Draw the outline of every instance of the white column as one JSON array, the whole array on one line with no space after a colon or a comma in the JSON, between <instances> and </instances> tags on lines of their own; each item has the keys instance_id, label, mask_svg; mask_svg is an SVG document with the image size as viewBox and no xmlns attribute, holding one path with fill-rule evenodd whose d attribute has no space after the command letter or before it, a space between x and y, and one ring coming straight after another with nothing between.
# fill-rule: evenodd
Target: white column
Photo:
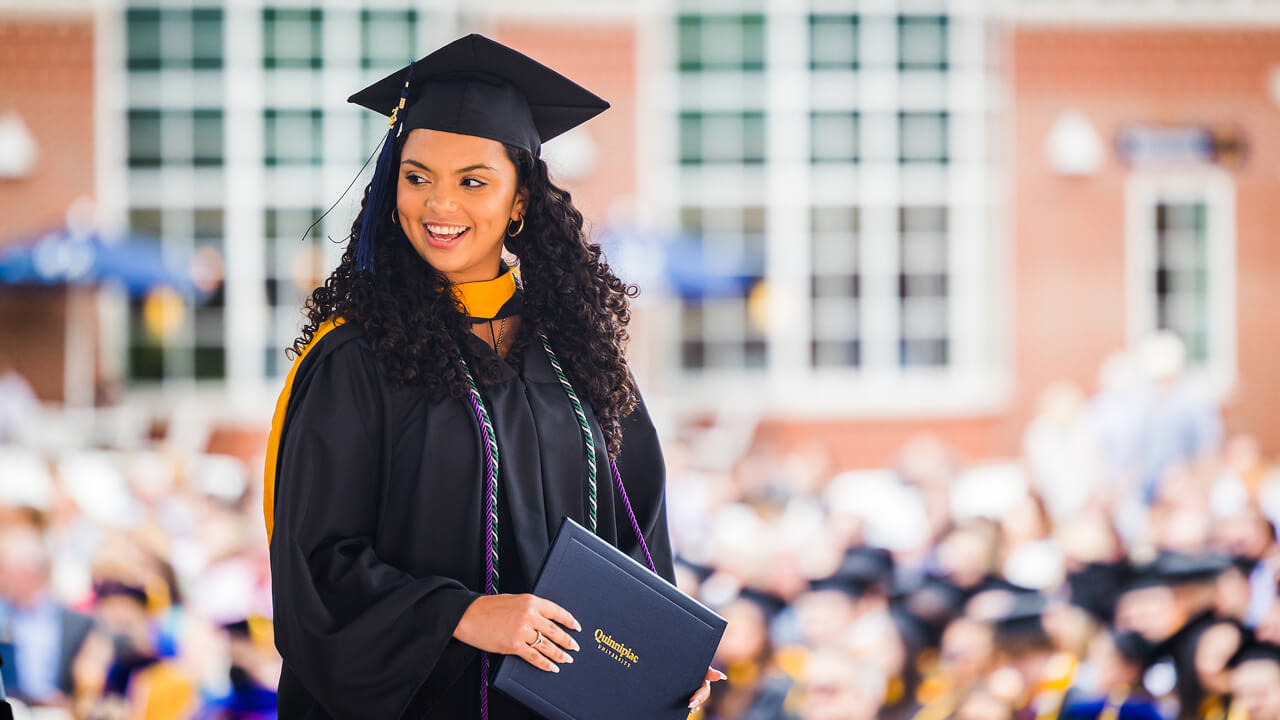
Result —
<instances>
[{"instance_id":1,"label":"white column","mask_svg":"<svg viewBox=\"0 0 1280 720\"><path fill-rule=\"evenodd\" d=\"M263 50L261 6L257 3L227 3L224 12L224 79L226 90L224 137L230 140L224 148L224 179L225 187L224 244L226 259L226 298L224 332L227 368L227 389L230 401L236 409L251 410L261 403L264 370L264 349L268 330L267 302L265 283L263 200L264 196L263 149Z\"/></svg>"}]
</instances>

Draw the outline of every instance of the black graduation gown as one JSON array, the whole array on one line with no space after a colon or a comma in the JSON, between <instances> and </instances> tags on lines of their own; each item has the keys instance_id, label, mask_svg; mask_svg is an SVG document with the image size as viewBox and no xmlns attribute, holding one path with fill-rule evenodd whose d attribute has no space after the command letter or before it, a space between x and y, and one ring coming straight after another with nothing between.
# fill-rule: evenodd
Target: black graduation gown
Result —
<instances>
[{"instance_id":1,"label":"black graduation gown","mask_svg":"<svg viewBox=\"0 0 1280 720\"><path fill-rule=\"evenodd\" d=\"M276 643L285 663L278 691L280 718L479 718L479 650L451 637L463 612L484 590L484 480L477 424L469 407L457 399L428 403L420 387L392 389L363 334L353 325L341 325L317 340L297 368L280 433L270 554ZM499 448L499 593L527 593L564 514L587 526L586 469L581 432L569 402L541 345L530 342L521 373L503 362L503 377L482 390L495 426ZM660 576L675 582L666 516L664 464L654 427L643 404L623 421L623 449L617 460L630 500ZM644 558L610 473L602 432L588 405L597 458L598 534L643 564ZM489 689L489 717L494 720L539 718L496 689ZM494 352L477 337L475 352ZM491 675L500 656L491 654Z\"/></svg>"}]
</instances>

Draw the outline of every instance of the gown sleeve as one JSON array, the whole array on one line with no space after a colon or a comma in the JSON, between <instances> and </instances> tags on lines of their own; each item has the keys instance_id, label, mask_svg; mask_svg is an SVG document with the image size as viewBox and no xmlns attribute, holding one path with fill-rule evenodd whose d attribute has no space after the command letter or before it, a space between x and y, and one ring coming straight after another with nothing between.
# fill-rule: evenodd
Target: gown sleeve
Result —
<instances>
[{"instance_id":1,"label":"gown sleeve","mask_svg":"<svg viewBox=\"0 0 1280 720\"><path fill-rule=\"evenodd\" d=\"M665 494L665 464L657 434L642 397L633 412L621 420L622 448L616 460L621 477L655 567L661 577L675 585L673 554L668 528ZM623 509L619 508L620 518L619 548L644 565L646 560Z\"/></svg>"},{"instance_id":2,"label":"gown sleeve","mask_svg":"<svg viewBox=\"0 0 1280 720\"><path fill-rule=\"evenodd\" d=\"M276 644L286 665L317 703L334 718L398 718L437 666L447 648L458 651L452 633L469 604L482 594L447 576L415 576L380 559L373 546L378 520L379 495L390 449L384 411L384 394L374 356L361 342L347 342L324 357L290 408L290 423L281 441L277 495L270 551Z\"/></svg>"}]
</instances>

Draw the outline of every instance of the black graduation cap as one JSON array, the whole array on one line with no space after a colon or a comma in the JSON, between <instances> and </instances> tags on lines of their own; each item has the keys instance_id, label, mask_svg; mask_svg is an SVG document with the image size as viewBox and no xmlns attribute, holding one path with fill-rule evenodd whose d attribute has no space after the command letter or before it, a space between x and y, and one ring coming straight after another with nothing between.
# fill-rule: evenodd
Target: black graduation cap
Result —
<instances>
[{"instance_id":1,"label":"black graduation cap","mask_svg":"<svg viewBox=\"0 0 1280 720\"><path fill-rule=\"evenodd\" d=\"M100 600L109 597L117 596L131 598L145 607L148 601L147 595L144 588L116 580L112 579L96 582L93 587L96 598Z\"/></svg>"},{"instance_id":2,"label":"black graduation cap","mask_svg":"<svg viewBox=\"0 0 1280 720\"><path fill-rule=\"evenodd\" d=\"M397 108L411 69L418 82L409 88L400 114L404 130L426 128L484 137L523 147L537 156L542 143L607 110L609 103L550 68L509 47L474 32L452 42L350 96L348 101L390 116Z\"/></svg>"},{"instance_id":3,"label":"black graduation cap","mask_svg":"<svg viewBox=\"0 0 1280 720\"><path fill-rule=\"evenodd\" d=\"M1169 587L1213 580L1221 573L1232 567L1232 563L1229 557L1218 555L1197 556L1173 551L1161 551L1153 561L1136 569L1129 582L1125 584L1124 591L1158 586Z\"/></svg>"},{"instance_id":4,"label":"black graduation cap","mask_svg":"<svg viewBox=\"0 0 1280 720\"><path fill-rule=\"evenodd\" d=\"M1019 640L1036 644L1047 644L1048 637L1042 621L1047 604L1045 598L1034 592L1015 594L1010 604L1004 613L993 620L997 639L1001 644Z\"/></svg>"},{"instance_id":5,"label":"black graduation cap","mask_svg":"<svg viewBox=\"0 0 1280 720\"><path fill-rule=\"evenodd\" d=\"M769 592L750 587L743 587L735 598L749 602L761 608L766 618L766 623L770 623L787 605L785 600Z\"/></svg>"},{"instance_id":6,"label":"black graduation cap","mask_svg":"<svg viewBox=\"0 0 1280 720\"><path fill-rule=\"evenodd\" d=\"M381 217L394 142L401 141L411 129L424 128L488 138L521 147L538 157L542 143L582 123L608 108L609 103L530 57L474 32L450 43L350 96L348 101L390 116L389 130L376 166L357 245L357 265L360 270L372 265L372 244L377 217Z\"/></svg>"},{"instance_id":7,"label":"black graduation cap","mask_svg":"<svg viewBox=\"0 0 1280 720\"><path fill-rule=\"evenodd\" d=\"M890 552L886 549L863 546L856 546L846 550L844 557L839 570L840 574L850 577L855 577L863 579L869 583L878 583L887 589L892 583L894 572L894 561Z\"/></svg>"},{"instance_id":8,"label":"black graduation cap","mask_svg":"<svg viewBox=\"0 0 1280 720\"><path fill-rule=\"evenodd\" d=\"M1069 599L1072 604L1083 608L1095 618L1104 624L1110 625L1113 621L1116 602L1119 595L1135 577L1133 567L1126 561L1118 562L1091 562L1078 569L1068 573Z\"/></svg>"},{"instance_id":9,"label":"black graduation cap","mask_svg":"<svg viewBox=\"0 0 1280 720\"><path fill-rule=\"evenodd\" d=\"M874 590L887 594L893 579L893 558L887 550L860 546L847 549L840 565L832 575L810 581L810 588L814 590L836 590L854 597L860 597Z\"/></svg>"},{"instance_id":10,"label":"black graduation cap","mask_svg":"<svg viewBox=\"0 0 1280 720\"><path fill-rule=\"evenodd\" d=\"M1228 661L1227 667L1234 668L1248 661L1261 660L1268 661L1280 664L1280 646L1269 642L1256 641L1244 644Z\"/></svg>"}]
</instances>

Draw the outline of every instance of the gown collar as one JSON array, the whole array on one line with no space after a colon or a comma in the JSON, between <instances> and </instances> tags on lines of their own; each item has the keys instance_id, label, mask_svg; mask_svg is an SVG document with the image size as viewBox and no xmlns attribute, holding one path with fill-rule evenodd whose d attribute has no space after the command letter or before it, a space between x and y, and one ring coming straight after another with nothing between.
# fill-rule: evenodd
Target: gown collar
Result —
<instances>
[{"instance_id":1,"label":"gown collar","mask_svg":"<svg viewBox=\"0 0 1280 720\"><path fill-rule=\"evenodd\" d=\"M455 296L463 306L464 312L476 322L482 322L518 314L521 308L515 271L502 262L499 274L491 280L477 281L455 284L450 286Z\"/></svg>"}]
</instances>

